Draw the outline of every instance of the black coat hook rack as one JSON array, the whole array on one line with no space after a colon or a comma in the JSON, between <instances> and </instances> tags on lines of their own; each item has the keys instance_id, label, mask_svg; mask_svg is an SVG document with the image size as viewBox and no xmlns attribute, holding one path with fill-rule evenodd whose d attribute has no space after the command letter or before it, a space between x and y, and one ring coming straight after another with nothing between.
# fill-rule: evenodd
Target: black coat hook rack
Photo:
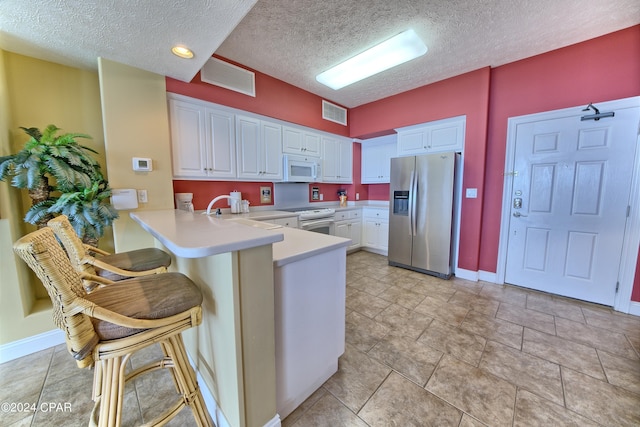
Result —
<instances>
[{"instance_id":1,"label":"black coat hook rack","mask_svg":"<svg viewBox=\"0 0 640 427\"><path fill-rule=\"evenodd\" d=\"M587 111L592 110L596 113L594 114L585 115L581 117L581 121L592 120L599 121L601 118L614 117L615 113L616 112L606 112L600 113L600 110L597 108L591 103L589 103L589 105L581 111Z\"/></svg>"}]
</instances>

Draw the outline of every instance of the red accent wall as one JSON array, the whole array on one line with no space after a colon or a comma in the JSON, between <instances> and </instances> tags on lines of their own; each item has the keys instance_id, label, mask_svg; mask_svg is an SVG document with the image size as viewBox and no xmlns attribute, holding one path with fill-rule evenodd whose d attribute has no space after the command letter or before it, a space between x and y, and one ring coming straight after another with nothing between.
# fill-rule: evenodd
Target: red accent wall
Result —
<instances>
[{"instance_id":1,"label":"red accent wall","mask_svg":"<svg viewBox=\"0 0 640 427\"><path fill-rule=\"evenodd\" d=\"M499 237L503 182L507 132L507 119L511 117L617 99L640 95L640 25L564 48L495 68L491 74L490 108L485 179L486 190L483 207L480 270L496 272ZM633 301L640 301L640 274L635 275Z\"/></svg>"},{"instance_id":2,"label":"red accent wall","mask_svg":"<svg viewBox=\"0 0 640 427\"><path fill-rule=\"evenodd\" d=\"M228 194L233 191L238 191L242 192L242 199L249 201L251 207L266 205L273 205L273 186L272 182L214 181L173 180L173 189L174 193L193 193L193 204L195 210L201 210L206 209L210 201L215 197L221 195ZM260 191L260 187L268 187L271 189L272 199L271 203L261 203ZM215 204L214 208L228 208L227 202L224 199Z\"/></svg>"},{"instance_id":3,"label":"red accent wall","mask_svg":"<svg viewBox=\"0 0 640 427\"><path fill-rule=\"evenodd\" d=\"M489 98L490 69L488 67L351 109L350 114L350 131L352 137L365 138L386 133L391 129L462 115L467 115L466 125L463 187L478 188L478 199L462 199L461 236L458 266L472 271L478 270L484 177L484 166ZM369 185L369 198L375 200L389 200L389 185Z\"/></svg>"}]
</instances>

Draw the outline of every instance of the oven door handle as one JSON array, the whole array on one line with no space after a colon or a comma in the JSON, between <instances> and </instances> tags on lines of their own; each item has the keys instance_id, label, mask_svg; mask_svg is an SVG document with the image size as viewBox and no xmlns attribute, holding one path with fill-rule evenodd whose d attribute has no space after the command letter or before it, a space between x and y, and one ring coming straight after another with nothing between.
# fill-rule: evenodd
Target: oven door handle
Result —
<instances>
[{"instance_id":1,"label":"oven door handle","mask_svg":"<svg viewBox=\"0 0 640 427\"><path fill-rule=\"evenodd\" d=\"M320 225L330 225L335 221L332 219L328 219L324 218L324 219L313 220L307 221L301 221L300 226L303 229Z\"/></svg>"}]
</instances>

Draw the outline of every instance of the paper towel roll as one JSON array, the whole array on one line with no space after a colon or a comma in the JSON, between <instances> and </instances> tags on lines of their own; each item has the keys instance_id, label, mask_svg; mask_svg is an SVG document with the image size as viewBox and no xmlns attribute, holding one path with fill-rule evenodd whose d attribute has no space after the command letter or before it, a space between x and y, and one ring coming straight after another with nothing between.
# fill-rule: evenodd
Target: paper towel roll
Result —
<instances>
[{"instance_id":1,"label":"paper towel roll","mask_svg":"<svg viewBox=\"0 0 640 427\"><path fill-rule=\"evenodd\" d=\"M242 193L237 191L233 191L229 194L231 198L238 200L239 203L242 199ZM231 199L228 200L228 205L231 206Z\"/></svg>"}]
</instances>

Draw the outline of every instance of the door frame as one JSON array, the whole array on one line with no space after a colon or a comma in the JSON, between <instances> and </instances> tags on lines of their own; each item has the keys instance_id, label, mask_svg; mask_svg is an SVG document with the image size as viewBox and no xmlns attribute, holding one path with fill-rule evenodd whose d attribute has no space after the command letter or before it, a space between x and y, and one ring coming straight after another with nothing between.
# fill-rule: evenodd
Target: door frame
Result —
<instances>
[{"instance_id":1,"label":"door frame","mask_svg":"<svg viewBox=\"0 0 640 427\"><path fill-rule=\"evenodd\" d=\"M630 212L626 223L620 264L618 272L618 279L619 287L615 297L613 309L629 314L633 308L631 299L640 243L640 129L636 139L636 149L632 174L631 193L629 202ZM517 127L522 124L537 121L570 117L577 117L584 114L583 110L584 106L577 106L568 108L508 118L504 179L500 233L497 269L496 273L497 283L505 284L507 252L509 233L513 179L509 179L515 163L515 143ZM604 111L640 106L640 96L597 103L598 108ZM639 309L635 309L633 314L640 315Z\"/></svg>"}]
</instances>

